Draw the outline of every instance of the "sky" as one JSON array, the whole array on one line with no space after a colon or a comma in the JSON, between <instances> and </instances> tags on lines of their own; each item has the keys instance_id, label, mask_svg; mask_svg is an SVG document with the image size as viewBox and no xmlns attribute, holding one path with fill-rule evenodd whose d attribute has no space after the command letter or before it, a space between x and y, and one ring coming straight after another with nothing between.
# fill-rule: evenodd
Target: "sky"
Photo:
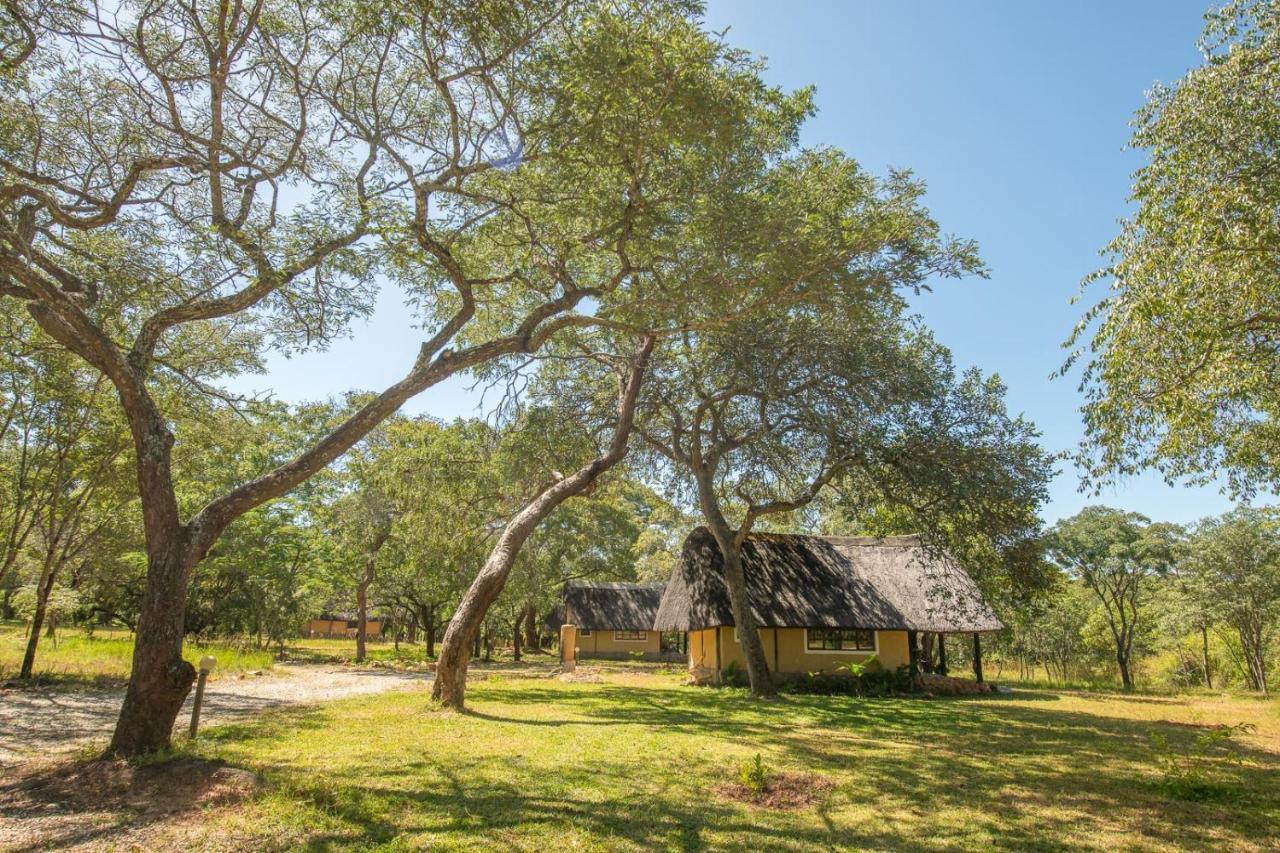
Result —
<instances>
[{"instance_id":1,"label":"sky","mask_svg":"<svg viewBox=\"0 0 1280 853\"><path fill-rule=\"evenodd\" d=\"M1103 263L1099 251L1117 231L1116 219L1126 214L1131 172L1142 163L1142 152L1126 150L1130 119L1155 81L1173 82L1201 60L1195 44L1203 26L1204 1L1162 0L1060 3L920 0L817 2L762 0L711 0L705 17L710 30L728 30L727 40L768 59L767 81L788 89L814 84L819 112L804 130L803 145L840 147L873 172L907 167L928 184L927 205L945 231L977 240L991 278L939 282L934 291L913 299L913 305L962 367L975 366L1006 381L1010 409L1035 421L1049 450L1073 450L1082 435L1077 377L1050 380L1066 354L1061 347L1082 309L1069 303L1084 277ZM324 398L351 388L379 388L399 378L411 363L419 336L395 292L384 292L373 316L327 352L271 361L269 374L244 380L242 385L292 401ZM1061 465L1043 514L1049 523L1098 501L1160 519L1183 523L1228 509L1231 501L1214 488L1168 487L1157 476L1138 476L1094 495L1078 491L1079 477L1069 462ZM405 410L446 418L480 413L480 393L455 379L417 397Z\"/></svg>"}]
</instances>

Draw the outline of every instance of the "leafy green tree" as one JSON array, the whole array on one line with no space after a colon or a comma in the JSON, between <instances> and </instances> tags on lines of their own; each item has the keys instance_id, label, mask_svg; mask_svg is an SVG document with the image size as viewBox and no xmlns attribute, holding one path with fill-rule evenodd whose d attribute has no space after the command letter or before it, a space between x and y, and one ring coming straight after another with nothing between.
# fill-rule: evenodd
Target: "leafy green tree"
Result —
<instances>
[{"instance_id":1,"label":"leafy green tree","mask_svg":"<svg viewBox=\"0 0 1280 853\"><path fill-rule=\"evenodd\" d=\"M774 691L747 598L740 547L758 522L804 512L829 488L918 511L963 493L973 497L999 476L1030 483L1026 492L1033 500L1048 471L1034 469L1044 458L1027 423L1007 418L1000 396L1002 388L975 375L957 379L948 354L909 318L896 294L854 289L844 312L785 312L729 330L684 337L661 351L645 399L645 415L637 429L656 458L666 462L673 492L692 495L724 556L725 577L754 695L766 695ZM997 471L994 460L1006 454L1014 471Z\"/></svg>"},{"instance_id":2,"label":"leafy green tree","mask_svg":"<svg viewBox=\"0 0 1280 853\"><path fill-rule=\"evenodd\" d=\"M0 297L26 309L50 336L103 373L114 385L133 440L146 543L147 571L130 682L110 750L132 755L163 747L195 673L181 657L185 594L194 568L235 519L294 488L338 458L411 397L447 378L505 356L536 351L561 330L684 310L687 299L661 282L657 262L682 242L673 227L701 205L711 177L768 155L808 108L807 95L787 99L761 85L753 63L701 32L687 3L559 3L552 0L496 0L415 5L263 2L210 8L182 5L5 4L5 34L13 33L0 100ZM179 504L185 484L175 474L175 407L193 395L220 396L220 378L260 367L265 351L298 352L323 345L370 309L380 273L405 290L426 331L405 374L296 456L250 474L189 512ZM720 294L728 305L765 301L772 293ZM156 389L165 377L187 389L175 402ZM760 133L745 133L765 114L782 116Z\"/></svg>"},{"instance_id":3,"label":"leafy green tree","mask_svg":"<svg viewBox=\"0 0 1280 853\"><path fill-rule=\"evenodd\" d=\"M1190 573L1207 601L1210 611L1235 633L1249 686L1266 694L1268 690L1268 659L1280 634L1280 518L1275 510L1240 507L1220 518L1204 520L1194 529L1189 562Z\"/></svg>"},{"instance_id":4,"label":"leafy green tree","mask_svg":"<svg viewBox=\"0 0 1280 853\"><path fill-rule=\"evenodd\" d=\"M1146 627L1144 606L1152 593L1155 579L1168 574L1172 570L1179 530L1175 525L1153 523L1144 516L1100 506L1091 506L1072 517L1058 522L1046 535L1048 552L1052 560L1071 577L1080 581L1096 596L1101 605L1114 646L1115 656L1123 688L1133 688L1132 666L1135 642Z\"/></svg>"},{"instance_id":5,"label":"leafy green tree","mask_svg":"<svg viewBox=\"0 0 1280 853\"><path fill-rule=\"evenodd\" d=\"M1280 136L1280 106L1273 89L1280 72L1280 8L1266 0L1237 0L1210 14L1202 44L1205 62L1174 84L1155 87L1136 119L1132 145L1148 153L1148 163L1135 173L1132 199L1137 209L1108 248L1111 264L1091 279L1109 281L1109 291L1086 312L1067 345L1089 344L1072 353L1066 367L1087 358L1082 381L1087 438L1080 462L1095 481L1152 467L1168 477L1207 483L1225 472L1234 491L1246 493L1280 484L1280 441L1277 437L1280 392L1274 379L1280 363L1275 343L1280 330L1280 278L1275 275L1280 249L1274 214L1280 201L1280 174L1273 163Z\"/></svg>"}]
</instances>

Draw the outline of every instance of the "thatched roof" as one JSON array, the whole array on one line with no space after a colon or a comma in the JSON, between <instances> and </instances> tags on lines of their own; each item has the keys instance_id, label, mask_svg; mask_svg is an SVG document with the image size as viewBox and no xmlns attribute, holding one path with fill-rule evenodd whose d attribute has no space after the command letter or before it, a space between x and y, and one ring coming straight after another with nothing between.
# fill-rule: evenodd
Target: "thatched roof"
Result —
<instances>
[{"instance_id":1,"label":"thatched roof","mask_svg":"<svg viewBox=\"0 0 1280 853\"><path fill-rule=\"evenodd\" d=\"M965 570L951 556L923 545L918 536L872 537L833 537L762 533L749 535L743 546L744 571L752 610L761 627L827 627L944 632L998 631L1002 626ZM681 557L667 586L653 626L658 630L693 630L734 623L723 577L721 552L709 530L699 526L685 541Z\"/></svg>"},{"instance_id":2,"label":"thatched roof","mask_svg":"<svg viewBox=\"0 0 1280 853\"><path fill-rule=\"evenodd\" d=\"M653 629L654 620L665 588L664 584L614 583L579 581L571 581L565 584L563 621L576 625L578 629L648 631Z\"/></svg>"}]
</instances>

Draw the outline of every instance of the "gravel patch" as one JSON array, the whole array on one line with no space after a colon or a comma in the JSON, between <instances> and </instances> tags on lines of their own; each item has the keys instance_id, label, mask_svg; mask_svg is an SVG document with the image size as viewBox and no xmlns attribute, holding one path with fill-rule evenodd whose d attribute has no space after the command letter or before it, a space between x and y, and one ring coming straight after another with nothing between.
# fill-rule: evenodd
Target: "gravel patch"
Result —
<instances>
[{"instance_id":1,"label":"gravel patch","mask_svg":"<svg viewBox=\"0 0 1280 853\"><path fill-rule=\"evenodd\" d=\"M32 758L72 752L110 737L124 694L124 687L46 686L0 689L0 768L23 763ZM279 664L261 676L232 677L208 682L201 714L201 727L235 721L274 708L379 693L428 683L432 674L385 669L367 669L334 665ZM183 732L188 725L194 688L176 722L175 730Z\"/></svg>"}]
</instances>

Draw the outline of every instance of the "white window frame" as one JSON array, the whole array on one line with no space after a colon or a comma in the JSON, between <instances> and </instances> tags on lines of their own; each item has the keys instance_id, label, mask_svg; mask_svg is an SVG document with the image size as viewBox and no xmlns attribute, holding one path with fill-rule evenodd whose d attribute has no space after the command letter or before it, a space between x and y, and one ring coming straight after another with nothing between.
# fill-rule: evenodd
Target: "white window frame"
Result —
<instances>
[{"instance_id":1,"label":"white window frame","mask_svg":"<svg viewBox=\"0 0 1280 853\"><path fill-rule=\"evenodd\" d=\"M578 636L585 637L589 637L592 633L592 629L577 629Z\"/></svg>"},{"instance_id":2,"label":"white window frame","mask_svg":"<svg viewBox=\"0 0 1280 853\"><path fill-rule=\"evenodd\" d=\"M614 642L637 642L642 643L647 642L648 631L635 631L627 632L614 630ZM639 637L621 637L619 635L624 633L632 633L639 634Z\"/></svg>"},{"instance_id":3,"label":"white window frame","mask_svg":"<svg viewBox=\"0 0 1280 853\"><path fill-rule=\"evenodd\" d=\"M880 651L879 644L879 630L871 630L873 637L873 649L844 650L814 649L809 648L809 628L804 628L804 646L803 650L805 654L864 655L878 655ZM866 630L864 629L850 629L819 628L815 630Z\"/></svg>"}]
</instances>

